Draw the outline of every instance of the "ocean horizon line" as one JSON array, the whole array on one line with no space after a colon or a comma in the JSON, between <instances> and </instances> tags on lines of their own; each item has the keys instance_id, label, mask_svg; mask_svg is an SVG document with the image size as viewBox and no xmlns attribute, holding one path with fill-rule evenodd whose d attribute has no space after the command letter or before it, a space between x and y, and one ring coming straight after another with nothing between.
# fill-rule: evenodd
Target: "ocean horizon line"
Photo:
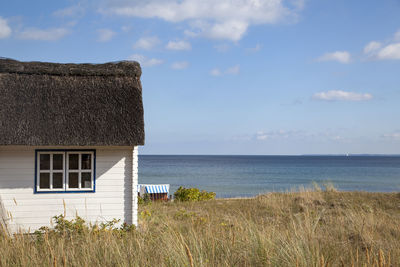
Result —
<instances>
[{"instance_id":1,"label":"ocean horizon line","mask_svg":"<svg viewBox=\"0 0 400 267\"><path fill-rule=\"evenodd\" d=\"M155 154L139 153L139 156L255 156L253 157L262 156L274 156L272 157L297 156L363 156L367 157L371 156L376 157L383 156L381 157L390 156L396 156L396 157L400 156L400 154L371 154L367 153L355 154L350 153L348 154L342 153L344 154Z\"/></svg>"}]
</instances>

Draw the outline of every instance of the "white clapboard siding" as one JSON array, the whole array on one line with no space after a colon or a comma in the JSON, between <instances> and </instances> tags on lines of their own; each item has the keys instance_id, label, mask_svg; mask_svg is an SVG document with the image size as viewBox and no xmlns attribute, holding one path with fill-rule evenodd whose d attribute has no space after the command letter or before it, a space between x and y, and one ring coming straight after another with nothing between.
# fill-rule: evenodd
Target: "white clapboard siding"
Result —
<instances>
[{"instance_id":1,"label":"white clapboard siding","mask_svg":"<svg viewBox=\"0 0 400 267\"><path fill-rule=\"evenodd\" d=\"M34 194L35 162L35 150L39 147L0 146L0 197L7 215L9 230L13 232L20 230L27 231L34 231L43 226L53 227L52 217L61 214L65 214L69 220L78 215L90 223L98 223L118 219L122 223L137 223L137 194L132 194L137 185L138 173L138 152L137 147L42 147L39 149L96 149L96 193L56 193Z\"/></svg>"}]
</instances>

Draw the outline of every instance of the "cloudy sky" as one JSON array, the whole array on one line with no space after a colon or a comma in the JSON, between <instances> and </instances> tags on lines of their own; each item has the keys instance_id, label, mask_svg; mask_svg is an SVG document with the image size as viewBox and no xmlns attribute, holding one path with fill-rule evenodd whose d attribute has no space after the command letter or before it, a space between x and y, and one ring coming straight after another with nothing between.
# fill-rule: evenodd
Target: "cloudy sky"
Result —
<instances>
[{"instance_id":1,"label":"cloudy sky","mask_svg":"<svg viewBox=\"0 0 400 267\"><path fill-rule=\"evenodd\" d=\"M136 60L141 63L146 125L146 146L140 149L143 154L281 154L400 153L400 0L369 1L321 0L140 0L26 1L0 1L0 56L26 61L73 62L98 63L123 60Z\"/></svg>"}]
</instances>

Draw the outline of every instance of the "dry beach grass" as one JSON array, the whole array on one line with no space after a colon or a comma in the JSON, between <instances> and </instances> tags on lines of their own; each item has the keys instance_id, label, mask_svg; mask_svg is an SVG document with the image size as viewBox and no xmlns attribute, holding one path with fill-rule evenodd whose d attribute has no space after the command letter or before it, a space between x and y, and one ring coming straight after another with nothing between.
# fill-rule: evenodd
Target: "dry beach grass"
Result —
<instances>
[{"instance_id":1,"label":"dry beach grass","mask_svg":"<svg viewBox=\"0 0 400 267\"><path fill-rule=\"evenodd\" d=\"M139 206L140 228L132 231L102 231L85 229L79 233L65 234L46 234L35 240L25 235L17 235L13 238L2 237L0 241L0 265L39 266L400 266L400 193L338 192L334 190L314 190L284 193L272 193L248 199L222 199L200 202L178 203L153 203Z\"/></svg>"}]
</instances>

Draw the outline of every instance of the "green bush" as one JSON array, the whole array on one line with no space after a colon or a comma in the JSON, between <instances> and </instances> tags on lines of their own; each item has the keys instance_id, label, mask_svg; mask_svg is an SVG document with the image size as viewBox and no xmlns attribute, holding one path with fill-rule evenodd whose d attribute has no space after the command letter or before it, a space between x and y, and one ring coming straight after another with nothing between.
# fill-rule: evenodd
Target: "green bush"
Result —
<instances>
[{"instance_id":1,"label":"green bush","mask_svg":"<svg viewBox=\"0 0 400 267\"><path fill-rule=\"evenodd\" d=\"M143 205L144 203L144 199L140 196L138 196L138 205Z\"/></svg>"},{"instance_id":2,"label":"green bush","mask_svg":"<svg viewBox=\"0 0 400 267\"><path fill-rule=\"evenodd\" d=\"M213 192L208 192L204 190L201 191L197 188L189 188L179 187L175 193L174 194L174 198L178 201L183 201L181 202L190 201L202 201L215 199L216 194Z\"/></svg>"},{"instance_id":3,"label":"green bush","mask_svg":"<svg viewBox=\"0 0 400 267\"><path fill-rule=\"evenodd\" d=\"M53 216L53 219L55 224L54 228L42 227L34 233L39 241L43 239L44 234L52 235L71 236L86 235L91 233L95 233L110 232L121 235L135 230L137 226L124 223L119 227L117 226L120 221L116 219L98 224L87 224L84 219L78 216L74 219L70 220L65 219L64 215Z\"/></svg>"},{"instance_id":4,"label":"green bush","mask_svg":"<svg viewBox=\"0 0 400 267\"><path fill-rule=\"evenodd\" d=\"M147 193L146 193L142 196L144 197L138 196L138 204L141 205L147 204L151 204L151 199L149 194Z\"/></svg>"},{"instance_id":5,"label":"green bush","mask_svg":"<svg viewBox=\"0 0 400 267\"><path fill-rule=\"evenodd\" d=\"M59 215L53 217L55 224L54 230L57 232L62 233L74 233L72 232L81 233L89 230L89 228L81 217L77 216L76 217L75 219L70 220L66 220L64 215Z\"/></svg>"},{"instance_id":6,"label":"green bush","mask_svg":"<svg viewBox=\"0 0 400 267\"><path fill-rule=\"evenodd\" d=\"M198 200L200 201L211 200L215 199L216 195L216 193L214 192L208 192L204 190L202 190L199 194L199 198Z\"/></svg>"}]
</instances>

